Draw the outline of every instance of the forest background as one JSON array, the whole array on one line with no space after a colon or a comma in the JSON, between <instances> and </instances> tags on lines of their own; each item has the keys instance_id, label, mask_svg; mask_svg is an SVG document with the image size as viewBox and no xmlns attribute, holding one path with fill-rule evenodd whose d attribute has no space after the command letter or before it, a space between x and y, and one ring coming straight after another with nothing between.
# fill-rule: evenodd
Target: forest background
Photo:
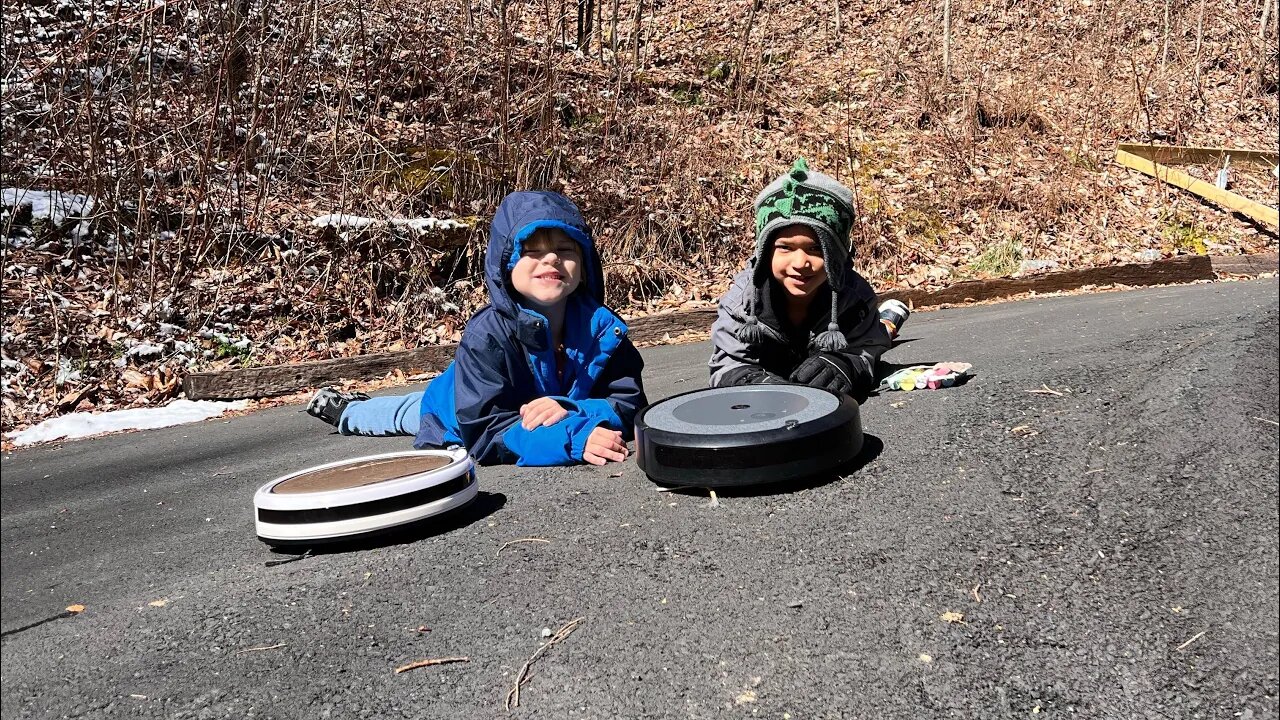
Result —
<instances>
[{"instance_id":1,"label":"forest background","mask_svg":"<svg viewBox=\"0 0 1280 720\"><path fill-rule=\"evenodd\" d=\"M485 296L481 273L487 221L504 193L543 187L567 193L587 212L605 256L610 303L627 317L712 303L751 251L750 203L757 190L799 156L856 189L856 265L878 289L943 285L965 279L1150 260L1182 254L1243 254L1276 247L1275 233L1112 162L1117 141L1278 149L1278 54L1274 2L1209 3L1204 0L796 0L513 0L509 2L310 0L205 2L198 0L34 0L5 3L0 91L3 139L3 431L66 412L159 404L178 394L186 372L326 358L452 342ZM1232 167L1232 191L1274 206L1278 187L1271 171ZM1219 167L1187 170L1212 182Z\"/></svg>"}]
</instances>

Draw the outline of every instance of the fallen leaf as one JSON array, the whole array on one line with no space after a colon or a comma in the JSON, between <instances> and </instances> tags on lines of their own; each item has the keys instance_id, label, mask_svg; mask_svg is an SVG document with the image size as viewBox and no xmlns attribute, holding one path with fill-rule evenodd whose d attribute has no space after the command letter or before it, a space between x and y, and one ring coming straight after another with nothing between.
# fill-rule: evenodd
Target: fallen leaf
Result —
<instances>
[{"instance_id":1,"label":"fallen leaf","mask_svg":"<svg viewBox=\"0 0 1280 720\"><path fill-rule=\"evenodd\" d=\"M57 402L59 408L65 410L70 409L79 404L88 391L87 387L71 391L62 396Z\"/></svg>"},{"instance_id":2,"label":"fallen leaf","mask_svg":"<svg viewBox=\"0 0 1280 720\"><path fill-rule=\"evenodd\" d=\"M951 611L946 611L939 616L944 621L950 623L955 623L964 624L964 614L959 612Z\"/></svg>"},{"instance_id":3,"label":"fallen leaf","mask_svg":"<svg viewBox=\"0 0 1280 720\"><path fill-rule=\"evenodd\" d=\"M919 660L927 664L932 663L933 659L929 654L921 653L918 657Z\"/></svg>"},{"instance_id":4,"label":"fallen leaf","mask_svg":"<svg viewBox=\"0 0 1280 720\"><path fill-rule=\"evenodd\" d=\"M137 370L131 369L127 369L122 373L121 378L127 387L137 387L143 389L149 389L150 378Z\"/></svg>"},{"instance_id":5,"label":"fallen leaf","mask_svg":"<svg viewBox=\"0 0 1280 720\"><path fill-rule=\"evenodd\" d=\"M81 613L85 610L85 606L81 604L73 604L66 607L65 610L70 613L75 614Z\"/></svg>"},{"instance_id":6,"label":"fallen leaf","mask_svg":"<svg viewBox=\"0 0 1280 720\"><path fill-rule=\"evenodd\" d=\"M739 694L735 700L735 705L741 705L756 702L758 698L757 693L752 690L747 690L740 694Z\"/></svg>"},{"instance_id":7,"label":"fallen leaf","mask_svg":"<svg viewBox=\"0 0 1280 720\"><path fill-rule=\"evenodd\" d=\"M167 604L167 599L162 598L160 599L154 600L148 603L149 606L154 607L165 607Z\"/></svg>"}]
</instances>

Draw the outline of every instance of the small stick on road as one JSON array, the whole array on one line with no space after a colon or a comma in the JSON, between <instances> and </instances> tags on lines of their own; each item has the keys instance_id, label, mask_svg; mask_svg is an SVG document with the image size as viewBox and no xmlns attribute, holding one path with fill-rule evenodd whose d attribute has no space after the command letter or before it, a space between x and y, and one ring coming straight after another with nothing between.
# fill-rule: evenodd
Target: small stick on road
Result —
<instances>
[{"instance_id":1,"label":"small stick on road","mask_svg":"<svg viewBox=\"0 0 1280 720\"><path fill-rule=\"evenodd\" d=\"M521 686L529 681L528 673L531 666L547 651L553 646L567 638L586 618L580 617L570 621L563 626L526 661L518 673L515 684L506 697L505 707L508 712L519 706Z\"/></svg>"},{"instance_id":2,"label":"small stick on road","mask_svg":"<svg viewBox=\"0 0 1280 720\"><path fill-rule=\"evenodd\" d=\"M528 537L505 542L495 553L495 557L498 557L503 550L509 546L521 543L542 543L544 544L552 542L550 540L542 538Z\"/></svg>"},{"instance_id":3,"label":"small stick on road","mask_svg":"<svg viewBox=\"0 0 1280 720\"><path fill-rule=\"evenodd\" d=\"M1259 417L1254 416L1251 418L1261 422L1268 423L1274 425L1280 426L1280 422Z\"/></svg>"},{"instance_id":4,"label":"small stick on road","mask_svg":"<svg viewBox=\"0 0 1280 720\"><path fill-rule=\"evenodd\" d=\"M244 648L236 651L236 655L252 652L272 650L286 647L286 644L282 643L272 645Z\"/></svg>"},{"instance_id":5,"label":"small stick on road","mask_svg":"<svg viewBox=\"0 0 1280 720\"><path fill-rule=\"evenodd\" d=\"M264 562L264 566L269 567L274 567L306 559L312 556L312 549L308 548L304 553L285 559L268 561Z\"/></svg>"},{"instance_id":6,"label":"small stick on road","mask_svg":"<svg viewBox=\"0 0 1280 720\"><path fill-rule=\"evenodd\" d=\"M1176 648L1179 652L1183 650L1201 637L1205 635L1207 631L1201 631L1192 637L1181 645Z\"/></svg>"},{"instance_id":7,"label":"small stick on road","mask_svg":"<svg viewBox=\"0 0 1280 720\"><path fill-rule=\"evenodd\" d=\"M1023 392L1034 394L1046 394L1060 397L1064 396L1064 393L1051 389L1046 384L1042 384L1042 387L1038 389L1027 390Z\"/></svg>"},{"instance_id":8,"label":"small stick on road","mask_svg":"<svg viewBox=\"0 0 1280 720\"><path fill-rule=\"evenodd\" d=\"M395 668L394 673L399 674L411 670L424 667L456 663L469 662L469 657L450 657L446 658L441 658L425 659L411 663Z\"/></svg>"}]
</instances>

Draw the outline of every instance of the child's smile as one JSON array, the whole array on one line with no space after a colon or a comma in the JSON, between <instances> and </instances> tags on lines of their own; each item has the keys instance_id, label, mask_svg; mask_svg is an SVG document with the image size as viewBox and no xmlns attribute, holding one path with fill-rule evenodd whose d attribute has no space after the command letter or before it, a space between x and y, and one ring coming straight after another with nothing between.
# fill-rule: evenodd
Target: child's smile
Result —
<instances>
[{"instance_id":1,"label":"child's smile","mask_svg":"<svg viewBox=\"0 0 1280 720\"><path fill-rule=\"evenodd\" d=\"M533 276L534 280L550 283L563 283L565 276L557 270L550 270Z\"/></svg>"}]
</instances>

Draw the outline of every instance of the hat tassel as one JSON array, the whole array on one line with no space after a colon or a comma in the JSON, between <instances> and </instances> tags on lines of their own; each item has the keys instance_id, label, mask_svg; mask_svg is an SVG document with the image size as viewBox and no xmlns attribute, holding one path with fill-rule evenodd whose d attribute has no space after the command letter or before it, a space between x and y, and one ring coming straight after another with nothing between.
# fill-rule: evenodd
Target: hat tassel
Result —
<instances>
[{"instance_id":1,"label":"hat tassel","mask_svg":"<svg viewBox=\"0 0 1280 720\"><path fill-rule=\"evenodd\" d=\"M832 292L831 320L826 330L814 339L814 347L824 352L838 352L847 348L848 342L837 321L838 317L838 293Z\"/></svg>"}]
</instances>

